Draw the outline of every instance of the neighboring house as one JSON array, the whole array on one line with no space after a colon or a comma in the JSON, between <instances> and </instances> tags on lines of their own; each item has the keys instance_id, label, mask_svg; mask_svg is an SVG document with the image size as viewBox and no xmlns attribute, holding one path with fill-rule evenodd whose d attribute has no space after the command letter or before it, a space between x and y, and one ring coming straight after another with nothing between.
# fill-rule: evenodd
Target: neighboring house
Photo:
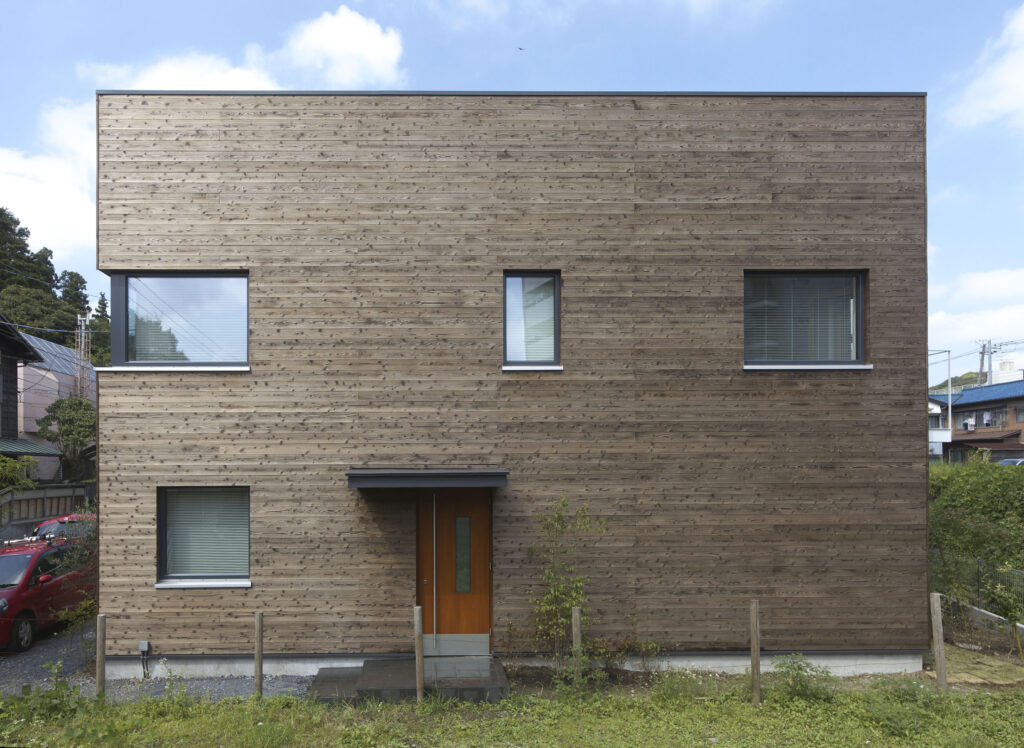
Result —
<instances>
[{"instance_id":1,"label":"neighboring house","mask_svg":"<svg viewBox=\"0 0 1024 748\"><path fill-rule=\"evenodd\" d=\"M665 652L748 652L749 604L759 599L764 648L833 653L849 662L919 663L928 647L926 473L918 402L926 383L925 99L922 95L530 94L240 94L101 92L98 96L98 264L112 279L112 367L100 370L101 611L106 614L108 666L149 642L153 654L219 657L250 652L253 611L265 611L266 652L287 657L410 652L412 607L421 603L430 651L478 653L535 647L510 631L528 632L541 569L529 551L544 516L564 497L606 523L607 533L583 543L577 569L587 576L593 635L654 640Z\"/></svg>"},{"instance_id":2,"label":"neighboring house","mask_svg":"<svg viewBox=\"0 0 1024 748\"><path fill-rule=\"evenodd\" d=\"M31 345L26 336L4 316L0 314L0 455L14 458L30 456L40 461L41 465L46 461L59 459L60 452L51 445L24 438L19 432L20 386L20 364L35 365L43 360L41 354ZM42 467L37 475L43 475Z\"/></svg>"},{"instance_id":3,"label":"neighboring house","mask_svg":"<svg viewBox=\"0 0 1024 748\"><path fill-rule=\"evenodd\" d=\"M1024 379L1004 383L966 389L952 395L953 429L951 441L944 445L944 460L955 462L965 461L972 448L989 451L993 460L1017 457L1024 457L1024 440L1021 433L1024 428ZM930 408L935 405L944 416L949 407L945 394L931 394L929 398Z\"/></svg>"},{"instance_id":4,"label":"neighboring house","mask_svg":"<svg viewBox=\"0 0 1024 748\"><path fill-rule=\"evenodd\" d=\"M95 371L91 363L85 361L83 371L79 375L75 350L23 332L23 337L37 354L37 360L24 363L18 370L18 389L19 393L18 410L19 436L33 443L53 447L54 445L38 436L37 420L45 415L47 408L56 400L79 395L96 405L97 399ZM41 479L50 480L60 477L60 456L39 457L38 475Z\"/></svg>"},{"instance_id":5,"label":"neighboring house","mask_svg":"<svg viewBox=\"0 0 1024 748\"><path fill-rule=\"evenodd\" d=\"M951 430L944 413L944 408L935 401L938 396L930 394L928 405L928 419L929 461L943 461L943 445L951 441Z\"/></svg>"}]
</instances>

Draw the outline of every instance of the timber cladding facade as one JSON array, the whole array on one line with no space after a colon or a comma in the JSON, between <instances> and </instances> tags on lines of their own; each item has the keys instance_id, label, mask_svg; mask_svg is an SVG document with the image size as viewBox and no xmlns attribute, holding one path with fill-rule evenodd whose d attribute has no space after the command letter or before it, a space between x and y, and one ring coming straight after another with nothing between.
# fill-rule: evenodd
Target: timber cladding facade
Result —
<instances>
[{"instance_id":1,"label":"timber cladding facade","mask_svg":"<svg viewBox=\"0 0 1024 748\"><path fill-rule=\"evenodd\" d=\"M768 650L919 651L927 648L926 441L919 394L926 389L925 98L919 95L200 94L108 92L98 94L98 264L113 280L114 366L100 373L101 612L108 614L108 654L129 655L148 639L156 653L221 654L250 651L253 611L265 611L267 653L379 653L411 651L411 607L419 601L433 614L446 568L456 595L485 588L484 647L503 652L508 624L528 630L540 570L527 549L537 538L539 517L564 497L607 523L581 550L596 635L656 640L664 651L743 650L750 600L760 599L762 644ZM436 525L449 504L453 529L444 540ZM479 522L459 507L475 502L490 509ZM188 338L216 339L205 353Z\"/></svg>"}]
</instances>

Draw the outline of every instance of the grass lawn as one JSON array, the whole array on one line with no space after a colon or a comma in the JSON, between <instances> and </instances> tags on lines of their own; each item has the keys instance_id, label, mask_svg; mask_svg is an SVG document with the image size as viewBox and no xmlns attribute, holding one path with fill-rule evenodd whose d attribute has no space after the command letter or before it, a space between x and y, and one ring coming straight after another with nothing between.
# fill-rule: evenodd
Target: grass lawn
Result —
<instances>
[{"instance_id":1,"label":"grass lawn","mask_svg":"<svg viewBox=\"0 0 1024 748\"><path fill-rule=\"evenodd\" d=\"M391 746L609 746L903 746L1008 746L1024 744L1024 686L959 686L947 695L939 693L926 677L878 677L839 681L798 667L791 672L767 677L762 707L750 706L747 679L681 672L659 675L632 686L602 686L583 689L524 687L499 704L469 705L429 700L420 705L325 706L303 698L283 697L214 703L181 695L122 704L103 703L77 696L60 684L50 692L0 699L0 745L88 745Z\"/></svg>"}]
</instances>

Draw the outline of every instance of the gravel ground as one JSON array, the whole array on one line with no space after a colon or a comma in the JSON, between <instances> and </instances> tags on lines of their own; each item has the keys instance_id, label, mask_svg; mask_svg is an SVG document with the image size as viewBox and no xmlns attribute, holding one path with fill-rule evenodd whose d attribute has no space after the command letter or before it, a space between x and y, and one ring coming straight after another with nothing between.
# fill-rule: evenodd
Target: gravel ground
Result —
<instances>
[{"instance_id":1,"label":"gravel ground","mask_svg":"<svg viewBox=\"0 0 1024 748\"><path fill-rule=\"evenodd\" d=\"M95 635L92 626L77 629L43 633L28 652L20 653L0 651L0 694L20 694L24 685L45 686L52 681L51 665L61 662L60 674L85 695L95 695L95 683L92 669ZM222 677L197 678L111 680L107 680L107 698L118 701L136 700L144 696L159 697L170 693L178 693L183 689L188 695L217 701L227 698L252 696L253 690L253 677L228 676ZM263 692L265 696L281 694L305 695L313 676L265 676Z\"/></svg>"}]
</instances>

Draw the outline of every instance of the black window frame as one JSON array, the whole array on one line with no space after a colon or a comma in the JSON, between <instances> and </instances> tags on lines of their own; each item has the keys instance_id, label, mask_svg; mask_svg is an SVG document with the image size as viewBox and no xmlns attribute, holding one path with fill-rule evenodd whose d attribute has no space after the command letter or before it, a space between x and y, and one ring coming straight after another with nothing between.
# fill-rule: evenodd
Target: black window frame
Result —
<instances>
[{"instance_id":1,"label":"black window frame","mask_svg":"<svg viewBox=\"0 0 1024 748\"><path fill-rule=\"evenodd\" d=\"M866 310L867 270L743 270L744 333L743 344L744 356L743 365L758 366L775 366L784 368L788 366L852 366L863 365L867 363L866 342ZM855 291L856 337L857 357L850 359L746 359L746 308L745 303L747 277L853 277L856 281Z\"/></svg>"},{"instance_id":2,"label":"black window frame","mask_svg":"<svg viewBox=\"0 0 1024 748\"><path fill-rule=\"evenodd\" d=\"M251 487L239 485L192 485L188 486L162 486L157 488L157 582L176 582L198 580L230 580L237 581L250 579L252 564L252 526ZM196 490L241 489L245 491L249 509L248 514L248 524L249 528L248 543L247 574L221 574L213 573L191 574L167 574L167 533L168 529L166 491L169 490Z\"/></svg>"},{"instance_id":3,"label":"black window frame","mask_svg":"<svg viewBox=\"0 0 1024 748\"><path fill-rule=\"evenodd\" d=\"M194 367L198 366L225 367L248 366L251 354L249 345L251 316L250 278L247 270L217 271L121 271L109 274L111 282L110 309L110 344L111 366L124 367ZM128 279L146 277L177 278L202 278L229 277L246 278L246 359L242 361L182 361L178 360L158 361L135 361L127 359L128 343Z\"/></svg>"},{"instance_id":4,"label":"black window frame","mask_svg":"<svg viewBox=\"0 0 1024 748\"><path fill-rule=\"evenodd\" d=\"M562 278L560 270L519 270L512 269L502 271L502 312L503 366L557 366L561 364L560 346L561 342L560 328L561 324L561 294ZM509 360L508 356L507 279L511 277L551 277L554 281L554 358L550 360Z\"/></svg>"}]
</instances>

